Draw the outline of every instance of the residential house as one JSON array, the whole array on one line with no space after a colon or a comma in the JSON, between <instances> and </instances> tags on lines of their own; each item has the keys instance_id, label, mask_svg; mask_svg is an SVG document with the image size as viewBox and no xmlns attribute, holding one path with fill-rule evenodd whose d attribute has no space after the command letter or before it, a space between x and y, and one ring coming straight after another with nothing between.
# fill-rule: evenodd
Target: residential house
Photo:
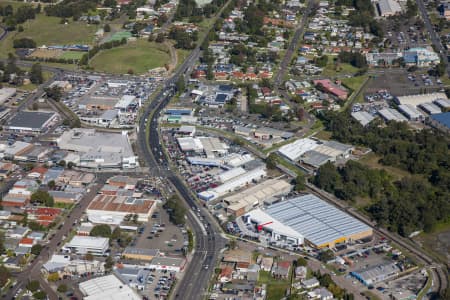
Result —
<instances>
[{"instance_id":1,"label":"residential house","mask_svg":"<svg viewBox=\"0 0 450 300\"><path fill-rule=\"evenodd\" d=\"M230 266L224 266L223 268L222 266L220 273L218 277L219 282L224 283L229 282L232 280L233 268Z\"/></svg>"},{"instance_id":2,"label":"residential house","mask_svg":"<svg viewBox=\"0 0 450 300\"><path fill-rule=\"evenodd\" d=\"M276 278L281 278L285 279L289 277L289 273L291 265L291 262L289 261L281 261L274 263L274 264L271 271L272 276Z\"/></svg>"},{"instance_id":3,"label":"residential house","mask_svg":"<svg viewBox=\"0 0 450 300\"><path fill-rule=\"evenodd\" d=\"M256 264L250 264L247 270L247 280L253 282L259 281L258 280L259 276L259 272L261 268L260 265Z\"/></svg>"},{"instance_id":4,"label":"residential house","mask_svg":"<svg viewBox=\"0 0 450 300\"><path fill-rule=\"evenodd\" d=\"M273 262L274 261L273 257L263 257L261 260L261 269L264 271L268 272L272 270Z\"/></svg>"}]
</instances>

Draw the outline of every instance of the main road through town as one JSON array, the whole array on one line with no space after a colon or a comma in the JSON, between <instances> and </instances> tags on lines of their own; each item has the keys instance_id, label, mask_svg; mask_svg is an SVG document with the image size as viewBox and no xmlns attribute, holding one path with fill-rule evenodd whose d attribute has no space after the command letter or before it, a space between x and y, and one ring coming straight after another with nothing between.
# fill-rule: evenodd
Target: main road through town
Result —
<instances>
[{"instance_id":1,"label":"main road through town","mask_svg":"<svg viewBox=\"0 0 450 300\"><path fill-rule=\"evenodd\" d=\"M202 298L207 289L215 264L218 259L219 251L225 246L225 240L222 238L220 229L216 227L214 222L208 213L203 213L206 221L210 226L206 227L199 221L193 211L203 210L202 206L197 203L192 194L177 175L170 170L169 163L164 150L160 142L158 123L158 118L162 109L167 105L174 93L173 83L198 59L199 49L197 48L191 54L183 65L178 70L174 76L166 82L163 88L141 115L138 132L138 140L139 152L151 172L155 175L159 174L167 180L186 203L188 207L187 219L193 231L195 238L195 249L184 275L174 291L176 299L198 299Z\"/></svg>"},{"instance_id":2,"label":"main road through town","mask_svg":"<svg viewBox=\"0 0 450 300\"><path fill-rule=\"evenodd\" d=\"M144 110L139 119L138 134L138 142L139 154L153 175L159 174L166 179L175 191L181 196L188 208L186 216L194 234L195 240L195 247L189 263L180 281L175 288L173 298L178 299L202 299L207 291L209 283L221 250L225 247L226 240L222 237L220 228L216 224L212 217L195 199L192 193L178 176L170 170L168 159L161 144L160 134L158 126L158 118L161 112L175 94L175 84L183 75L188 73L200 56L200 45L204 41L200 41L197 46L183 63L165 83L154 99ZM205 219L202 224L196 216L196 212L201 212ZM229 0L216 15L215 19L222 13L223 9L229 5Z\"/></svg>"}]
</instances>

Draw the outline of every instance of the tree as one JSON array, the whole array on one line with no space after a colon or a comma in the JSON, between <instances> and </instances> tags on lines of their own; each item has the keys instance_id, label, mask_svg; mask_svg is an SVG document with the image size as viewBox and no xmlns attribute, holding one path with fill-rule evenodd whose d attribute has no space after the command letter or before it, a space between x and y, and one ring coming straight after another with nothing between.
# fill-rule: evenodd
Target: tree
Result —
<instances>
[{"instance_id":1,"label":"tree","mask_svg":"<svg viewBox=\"0 0 450 300\"><path fill-rule=\"evenodd\" d=\"M155 42L159 43L163 43L165 39L165 37L163 33L158 33L157 38L156 36Z\"/></svg>"},{"instance_id":2,"label":"tree","mask_svg":"<svg viewBox=\"0 0 450 300\"><path fill-rule=\"evenodd\" d=\"M85 260L89 261L93 261L94 260L94 256L90 253L87 253L84 258Z\"/></svg>"},{"instance_id":3,"label":"tree","mask_svg":"<svg viewBox=\"0 0 450 300\"><path fill-rule=\"evenodd\" d=\"M54 180L52 180L48 182L47 185L49 189L53 190L55 188L56 184Z\"/></svg>"},{"instance_id":4,"label":"tree","mask_svg":"<svg viewBox=\"0 0 450 300\"><path fill-rule=\"evenodd\" d=\"M185 221L186 209L181 202L181 201L178 196L174 195L168 199L164 206L167 210L168 211L171 222L175 224L176 225L185 224Z\"/></svg>"},{"instance_id":5,"label":"tree","mask_svg":"<svg viewBox=\"0 0 450 300\"><path fill-rule=\"evenodd\" d=\"M185 79L184 75L181 75L178 80L176 84L177 91L180 93L184 92L185 88L186 88L185 85Z\"/></svg>"},{"instance_id":6,"label":"tree","mask_svg":"<svg viewBox=\"0 0 450 300\"><path fill-rule=\"evenodd\" d=\"M60 160L58 163L59 166L64 167L66 166L66 161L64 160Z\"/></svg>"},{"instance_id":7,"label":"tree","mask_svg":"<svg viewBox=\"0 0 450 300\"><path fill-rule=\"evenodd\" d=\"M276 154L272 153L271 153L266 160L266 165L268 169L275 169L277 165L277 159Z\"/></svg>"},{"instance_id":8,"label":"tree","mask_svg":"<svg viewBox=\"0 0 450 300\"><path fill-rule=\"evenodd\" d=\"M298 174L295 180L295 189L296 191L300 191L305 190L306 187L305 182L305 178L302 174Z\"/></svg>"},{"instance_id":9,"label":"tree","mask_svg":"<svg viewBox=\"0 0 450 300\"><path fill-rule=\"evenodd\" d=\"M29 77L30 77L30 81L35 84L42 84L44 80L43 76L42 71L41 65L38 63L36 63L32 65Z\"/></svg>"},{"instance_id":10,"label":"tree","mask_svg":"<svg viewBox=\"0 0 450 300\"><path fill-rule=\"evenodd\" d=\"M10 271L3 265L0 265L0 285L1 287L5 286L5 285L8 281L10 279L11 275Z\"/></svg>"},{"instance_id":11,"label":"tree","mask_svg":"<svg viewBox=\"0 0 450 300\"><path fill-rule=\"evenodd\" d=\"M44 229L42 225L41 225L35 221L28 221L27 227L28 226L30 230L35 231L42 231Z\"/></svg>"},{"instance_id":12,"label":"tree","mask_svg":"<svg viewBox=\"0 0 450 300\"><path fill-rule=\"evenodd\" d=\"M112 231L111 235L111 239L116 240L120 238L122 234L121 230L119 226L118 226Z\"/></svg>"},{"instance_id":13,"label":"tree","mask_svg":"<svg viewBox=\"0 0 450 300\"><path fill-rule=\"evenodd\" d=\"M34 280L27 282L26 288L33 293L34 292L35 292L39 289L40 285L39 281L35 280Z\"/></svg>"},{"instance_id":14,"label":"tree","mask_svg":"<svg viewBox=\"0 0 450 300\"><path fill-rule=\"evenodd\" d=\"M43 206L52 207L54 206L54 200L52 196L46 191L40 190L38 190L31 195L31 202L34 203L39 203L45 205Z\"/></svg>"},{"instance_id":15,"label":"tree","mask_svg":"<svg viewBox=\"0 0 450 300\"><path fill-rule=\"evenodd\" d=\"M110 256L108 256L105 261L105 265L104 266L106 270L110 271L114 265L114 261L112 257Z\"/></svg>"},{"instance_id":16,"label":"tree","mask_svg":"<svg viewBox=\"0 0 450 300\"><path fill-rule=\"evenodd\" d=\"M45 292L43 291L39 291L34 293L33 292L33 297L38 300L42 300L47 298L47 296Z\"/></svg>"},{"instance_id":17,"label":"tree","mask_svg":"<svg viewBox=\"0 0 450 300\"><path fill-rule=\"evenodd\" d=\"M93 227L90 233L90 236L110 238L112 233L111 230L110 226L105 224L101 224Z\"/></svg>"},{"instance_id":18,"label":"tree","mask_svg":"<svg viewBox=\"0 0 450 300\"><path fill-rule=\"evenodd\" d=\"M75 165L74 163L70 161L70 162L67 163L67 167L68 169L72 169Z\"/></svg>"},{"instance_id":19,"label":"tree","mask_svg":"<svg viewBox=\"0 0 450 300\"><path fill-rule=\"evenodd\" d=\"M56 272L52 273L51 273L47 276L47 280L51 282L55 282L59 280L60 278L58 273Z\"/></svg>"},{"instance_id":20,"label":"tree","mask_svg":"<svg viewBox=\"0 0 450 300\"><path fill-rule=\"evenodd\" d=\"M57 289L57 291L61 293L65 293L67 292L68 288L66 284L60 284Z\"/></svg>"},{"instance_id":21,"label":"tree","mask_svg":"<svg viewBox=\"0 0 450 300\"><path fill-rule=\"evenodd\" d=\"M327 249L319 253L319 260L326 263L327 262L331 260L335 257L333 252L329 249Z\"/></svg>"},{"instance_id":22,"label":"tree","mask_svg":"<svg viewBox=\"0 0 450 300\"><path fill-rule=\"evenodd\" d=\"M38 244L36 244L32 246L31 251L32 254L38 256L41 252L43 248L42 245Z\"/></svg>"},{"instance_id":23,"label":"tree","mask_svg":"<svg viewBox=\"0 0 450 300\"><path fill-rule=\"evenodd\" d=\"M111 30L111 28L109 24L105 24L103 29L105 33L106 32L110 32Z\"/></svg>"},{"instance_id":24,"label":"tree","mask_svg":"<svg viewBox=\"0 0 450 300\"><path fill-rule=\"evenodd\" d=\"M62 95L62 90L61 88L57 86L54 86L50 88L45 88L45 91L48 98L53 99L53 100L58 102L61 99Z\"/></svg>"},{"instance_id":25,"label":"tree","mask_svg":"<svg viewBox=\"0 0 450 300\"><path fill-rule=\"evenodd\" d=\"M306 259L302 257L299 257L297 260L297 265L300 266L305 266L306 268L307 264L308 264Z\"/></svg>"},{"instance_id":26,"label":"tree","mask_svg":"<svg viewBox=\"0 0 450 300\"><path fill-rule=\"evenodd\" d=\"M36 48L36 43L33 39L27 38L21 38L19 39L15 39L13 42L13 47L16 48Z\"/></svg>"},{"instance_id":27,"label":"tree","mask_svg":"<svg viewBox=\"0 0 450 300\"><path fill-rule=\"evenodd\" d=\"M237 241L233 238L231 239L230 239L228 244L230 249L234 250L235 248L236 250L237 245Z\"/></svg>"}]
</instances>

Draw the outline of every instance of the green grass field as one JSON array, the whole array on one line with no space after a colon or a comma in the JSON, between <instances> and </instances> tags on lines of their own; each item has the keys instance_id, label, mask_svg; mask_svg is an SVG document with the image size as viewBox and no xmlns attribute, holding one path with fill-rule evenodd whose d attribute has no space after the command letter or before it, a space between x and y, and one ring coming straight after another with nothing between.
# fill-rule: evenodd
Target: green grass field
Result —
<instances>
[{"instance_id":1,"label":"green grass field","mask_svg":"<svg viewBox=\"0 0 450 300\"><path fill-rule=\"evenodd\" d=\"M64 53L58 58L69 59L81 59L81 58L85 53L86 52L74 51L64 51Z\"/></svg>"},{"instance_id":2,"label":"green grass field","mask_svg":"<svg viewBox=\"0 0 450 300\"><path fill-rule=\"evenodd\" d=\"M142 74L153 68L161 67L170 62L170 55L164 45L155 43L151 43L145 40L138 40L138 41L130 43L124 46L103 51L98 54L91 60L90 65L93 68L98 71L117 74L125 74L131 69L136 74Z\"/></svg>"},{"instance_id":3,"label":"green grass field","mask_svg":"<svg viewBox=\"0 0 450 300\"><path fill-rule=\"evenodd\" d=\"M30 20L22 24L24 31L20 32L15 31L8 34L6 38L0 44L0 57L6 57L8 53L14 52L13 46L13 40L15 39L27 37L32 38L38 46L47 45L81 44L92 44L94 39L94 35L99 26L95 25L89 25L83 22L69 22L69 24L60 24L60 18L54 17L48 17L42 13L37 16L35 20Z\"/></svg>"}]
</instances>

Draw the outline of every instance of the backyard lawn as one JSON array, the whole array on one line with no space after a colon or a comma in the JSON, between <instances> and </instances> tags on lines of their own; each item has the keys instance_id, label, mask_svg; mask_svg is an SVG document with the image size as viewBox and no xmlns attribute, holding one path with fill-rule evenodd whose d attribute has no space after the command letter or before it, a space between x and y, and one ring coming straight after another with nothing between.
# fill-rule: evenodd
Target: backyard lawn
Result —
<instances>
[{"instance_id":1,"label":"backyard lawn","mask_svg":"<svg viewBox=\"0 0 450 300\"><path fill-rule=\"evenodd\" d=\"M260 270L258 283L262 284L263 283L267 284L267 299L270 300L277 300L281 299L286 296L286 291L289 287L289 280L283 280L275 279L271 276L270 272L265 271L261 271Z\"/></svg>"},{"instance_id":2,"label":"backyard lawn","mask_svg":"<svg viewBox=\"0 0 450 300\"><path fill-rule=\"evenodd\" d=\"M139 40L135 42L130 42L126 45L111 49L102 51L93 58L90 63L91 67L98 71L117 74L124 74L133 69L134 74L141 74L145 73L150 69L158 67L162 67L166 64L170 62L170 55L168 49L163 44L152 43L145 40Z\"/></svg>"}]
</instances>

